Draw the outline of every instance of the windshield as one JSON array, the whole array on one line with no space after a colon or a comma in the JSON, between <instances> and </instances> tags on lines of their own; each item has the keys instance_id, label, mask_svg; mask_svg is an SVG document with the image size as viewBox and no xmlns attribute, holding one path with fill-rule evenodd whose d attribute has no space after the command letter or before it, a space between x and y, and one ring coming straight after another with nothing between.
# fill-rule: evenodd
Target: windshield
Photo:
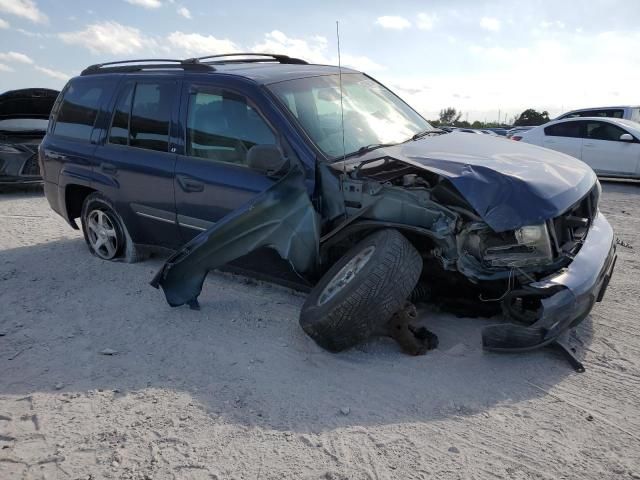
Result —
<instances>
[{"instance_id":1,"label":"windshield","mask_svg":"<svg viewBox=\"0 0 640 480\"><path fill-rule=\"evenodd\" d=\"M420 115L389 90L362 74L342 74L344 117L344 152L342 141L342 128L339 74L283 81L269 86L297 119L314 142L328 157L336 158L356 152L363 147L378 144L394 144L409 140L413 135L433 128Z\"/></svg>"},{"instance_id":2,"label":"windshield","mask_svg":"<svg viewBox=\"0 0 640 480\"><path fill-rule=\"evenodd\" d=\"M8 119L0 120L0 130L7 131L46 131L48 124L48 119L20 118L15 118L13 119Z\"/></svg>"}]
</instances>

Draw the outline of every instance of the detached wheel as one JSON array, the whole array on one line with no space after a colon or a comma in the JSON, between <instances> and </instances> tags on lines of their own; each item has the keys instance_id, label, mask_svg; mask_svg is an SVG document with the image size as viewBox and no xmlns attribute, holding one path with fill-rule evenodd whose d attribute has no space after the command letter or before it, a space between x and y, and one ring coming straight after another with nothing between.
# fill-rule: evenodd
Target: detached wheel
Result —
<instances>
[{"instance_id":1,"label":"detached wheel","mask_svg":"<svg viewBox=\"0 0 640 480\"><path fill-rule=\"evenodd\" d=\"M398 231L393 229L385 229L372 234L361 241L332 266L310 293L301 311L300 324L304 331L316 341L321 347L334 352L345 350L365 340L374 334L383 331L387 323L395 313L401 309L417 283L421 274L423 262L419 253L407 239Z\"/></svg>"},{"instance_id":2,"label":"detached wheel","mask_svg":"<svg viewBox=\"0 0 640 480\"><path fill-rule=\"evenodd\" d=\"M105 260L122 260L132 263L142 259L140 255L133 244L122 220L113 207L112 203L105 197L96 192L88 196L84 201L81 214L81 222L85 240L91 253Z\"/></svg>"}]
</instances>

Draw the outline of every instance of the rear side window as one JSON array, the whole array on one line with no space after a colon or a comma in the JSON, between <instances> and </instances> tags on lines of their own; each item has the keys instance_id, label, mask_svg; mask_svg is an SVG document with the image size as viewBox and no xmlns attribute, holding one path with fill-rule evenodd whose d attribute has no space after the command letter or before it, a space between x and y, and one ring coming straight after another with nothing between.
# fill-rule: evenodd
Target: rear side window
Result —
<instances>
[{"instance_id":1,"label":"rear side window","mask_svg":"<svg viewBox=\"0 0 640 480\"><path fill-rule=\"evenodd\" d=\"M593 110L589 110L577 112L563 116L562 118L567 118L590 117L601 117L620 118L624 118L624 109L595 109Z\"/></svg>"},{"instance_id":2,"label":"rear side window","mask_svg":"<svg viewBox=\"0 0 640 480\"><path fill-rule=\"evenodd\" d=\"M545 136L569 137L570 138L581 138L581 124L584 122L574 121L566 122L559 123L549 126L544 129Z\"/></svg>"},{"instance_id":3,"label":"rear side window","mask_svg":"<svg viewBox=\"0 0 640 480\"><path fill-rule=\"evenodd\" d=\"M165 152L168 151L169 133L169 126L171 114L171 109L175 96L175 85L171 83L138 83L135 89L131 114L129 132L129 145L141 148Z\"/></svg>"},{"instance_id":4,"label":"rear side window","mask_svg":"<svg viewBox=\"0 0 640 480\"><path fill-rule=\"evenodd\" d=\"M259 144L277 144L276 137L266 122L248 102L246 98L232 92L221 90L211 90L204 92L195 92L190 95L188 111L187 134L187 155L230 163L245 165L248 150L253 146Z\"/></svg>"},{"instance_id":5,"label":"rear side window","mask_svg":"<svg viewBox=\"0 0 640 480\"><path fill-rule=\"evenodd\" d=\"M109 133L109 137L108 141L113 144L128 145L129 121L134 87L134 84L128 84L121 93L116 104L111 126Z\"/></svg>"},{"instance_id":6,"label":"rear side window","mask_svg":"<svg viewBox=\"0 0 640 480\"><path fill-rule=\"evenodd\" d=\"M85 141L89 141L99 108L105 93L105 85L103 81L95 79L86 79L75 81L70 84L65 93L58 112L53 132L56 135L72 138Z\"/></svg>"}]
</instances>

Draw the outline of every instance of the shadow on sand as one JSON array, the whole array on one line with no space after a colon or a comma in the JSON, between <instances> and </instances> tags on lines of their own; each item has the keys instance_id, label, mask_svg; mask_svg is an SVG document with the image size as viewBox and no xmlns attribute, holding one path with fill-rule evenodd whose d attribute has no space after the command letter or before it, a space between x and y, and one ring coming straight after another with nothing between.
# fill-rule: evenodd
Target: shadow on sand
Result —
<instances>
[{"instance_id":1,"label":"shadow on sand","mask_svg":"<svg viewBox=\"0 0 640 480\"><path fill-rule=\"evenodd\" d=\"M300 329L296 320L305 296L276 286L261 284L228 274L210 273L203 290L200 312L167 306L162 294L147 284L162 262L156 258L137 265L105 262L89 255L81 237L1 251L0 260L0 395L27 395L37 392L51 392L59 382L63 392L84 392L97 389L118 389L123 396L152 387L186 392L211 412L233 423L299 431L319 431L337 426L424 422L449 416L480 413L498 403L514 403L545 394L525 381L550 386L575 373L560 355L548 350L516 355L490 354L481 350L480 329L500 319L468 319L422 309L419 318L441 338L439 348L421 357L406 357L390 339L379 339L343 354L331 354L317 347ZM579 337L588 345L592 336L590 317L580 327ZM115 355L100 354L105 348L117 351ZM347 416L336 413L346 407L352 412Z\"/></svg>"}]
</instances>

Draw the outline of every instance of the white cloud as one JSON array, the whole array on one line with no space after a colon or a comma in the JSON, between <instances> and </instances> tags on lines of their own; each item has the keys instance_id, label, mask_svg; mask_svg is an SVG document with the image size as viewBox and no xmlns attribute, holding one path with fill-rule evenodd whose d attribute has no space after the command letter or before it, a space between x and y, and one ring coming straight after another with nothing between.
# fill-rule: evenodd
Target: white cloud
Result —
<instances>
[{"instance_id":1,"label":"white cloud","mask_svg":"<svg viewBox=\"0 0 640 480\"><path fill-rule=\"evenodd\" d=\"M12 72L15 70L9 66L5 64L0 63L0 71L7 72Z\"/></svg>"},{"instance_id":2,"label":"white cloud","mask_svg":"<svg viewBox=\"0 0 640 480\"><path fill-rule=\"evenodd\" d=\"M87 48L94 53L108 53L116 55L129 54L145 49L151 49L157 46L156 40L141 33L139 29L123 25L113 21L108 21L89 25L84 30L73 32L60 33L59 36L65 43L83 46Z\"/></svg>"},{"instance_id":3,"label":"white cloud","mask_svg":"<svg viewBox=\"0 0 640 480\"><path fill-rule=\"evenodd\" d=\"M11 51L7 53L0 53L0 60L28 64L33 64L33 60L26 55L21 53Z\"/></svg>"},{"instance_id":4,"label":"white cloud","mask_svg":"<svg viewBox=\"0 0 640 480\"><path fill-rule=\"evenodd\" d=\"M6 29L10 27L10 26L9 22L5 21L4 19L0 18L0 29Z\"/></svg>"},{"instance_id":5,"label":"white cloud","mask_svg":"<svg viewBox=\"0 0 640 480\"><path fill-rule=\"evenodd\" d=\"M266 34L264 40L251 48L251 51L263 53L278 53L301 58L307 61L315 63L330 63L326 55L327 49L327 39L321 36L316 36L307 40L288 37L281 31L275 30Z\"/></svg>"},{"instance_id":6,"label":"white cloud","mask_svg":"<svg viewBox=\"0 0 640 480\"><path fill-rule=\"evenodd\" d=\"M470 71L464 75L443 73L430 75L429 80L430 90L424 90L407 96L407 100L430 118L437 118L438 109L453 106L469 114L470 120L496 119L498 110L511 116L528 108L535 108L540 111L548 110L552 117L573 108L612 104L634 104L637 100L632 96L640 82L640 54L636 47L640 42L640 33L627 31L609 32L596 35L586 34L577 34L565 30L529 43L524 47L495 46L491 47L469 46L468 51L472 56L471 63L483 65L482 71ZM413 87L410 77L392 79L387 83ZM606 88L612 84L610 72L616 72L615 88ZM413 80L416 85L422 80L417 76ZM453 98L453 92L460 94L460 98Z\"/></svg>"},{"instance_id":7,"label":"white cloud","mask_svg":"<svg viewBox=\"0 0 640 480\"><path fill-rule=\"evenodd\" d=\"M35 66L34 68L39 71L53 78L60 80L67 81L70 77L70 76L62 72L44 67L39 66Z\"/></svg>"},{"instance_id":8,"label":"white cloud","mask_svg":"<svg viewBox=\"0 0 640 480\"><path fill-rule=\"evenodd\" d=\"M187 7L181 7L175 11L179 13L177 14L189 20L191 20L191 13Z\"/></svg>"},{"instance_id":9,"label":"white cloud","mask_svg":"<svg viewBox=\"0 0 640 480\"><path fill-rule=\"evenodd\" d=\"M210 35L207 36L195 33L185 33L177 31L170 34L167 39L173 48L181 51L189 55L199 55L228 53L232 53L240 51L237 45L229 39L219 39Z\"/></svg>"},{"instance_id":10,"label":"white cloud","mask_svg":"<svg viewBox=\"0 0 640 480\"><path fill-rule=\"evenodd\" d=\"M26 30L21 28L18 28L15 30L22 34L29 37L39 38L43 38L45 35L39 32L34 32Z\"/></svg>"},{"instance_id":11,"label":"white cloud","mask_svg":"<svg viewBox=\"0 0 640 480\"><path fill-rule=\"evenodd\" d=\"M426 30L431 30L438 19L436 15L432 14L423 13L419 13L418 18L417 25L419 29Z\"/></svg>"},{"instance_id":12,"label":"white cloud","mask_svg":"<svg viewBox=\"0 0 640 480\"><path fill-rule=\"evenodd\" d=\"M365 56L356 56L348 54L341 54L341 61L342 65L347 67L351 67L357 70L369 72L384 70L385 67L377 63L369 58ZM337 57L333 61L327 62L330 63L337 64Z\"/></svg>"},{"instance_id":13,"label":"white cloud","mask_svg":"<svg viewBox=\"0 0 640 480\"><path fill-rule=\"evenodd\" d=\"M558 28L559 29L565 29L565 24L561 21L558 20L554 21L544 21L540 22L540 27L544 29L548 29L554 27Z\"/></svg>"},{"instance_id":14,"label":"white cloud","mask_svg":"<svg viewBox=\"0 0 640 480\"><path fill-rule=\"evenodd\" d=\"M389 29L401 30L410 27L411 23L403 17L399 16L382 16L378 17L375 23L380 26L384 28Z\"/></svg>"},{"instance_id":15,"label":"white cloud","mask_svg":"<svg viewBox=\"0 0 640 480\"><path fill-rule=\"evenodd\" d=\"M124 0L128 3L134 5L140 6L144 8L151 9L159 8L162 4L160 0Z\"/></svg>"},{"instance_id":16,"label":"white cloud","mask_svg":"<svg viewBox=\"0 0 640 480\"><path fill-rule=\"evenodd\" d=\"M306 40L302 39L289 37L281 31L275 30L266 34L263 41L253 46L250 50L254 52L267 53L279 53L303 59L312 63L327 64L337 65L338 61L337 55L329 54L328 49L328 42L326 38L321 36L315 36ZM383 66L365 56L355 56L346 52L341 55L341 62L344 67L352 67L359 70L371 71L384 70Z\"/></svg>"},{"instance_id":17,"label":"white cloud","mask_svg":"<svg viewBox=\"0 0 640 480\"><path fill-rule=\"evenodd\" d=\"M187 8L183 6L177 9L177 13L183 17L187 19L192 19L192 17L191 13L188 8Z\"/></svg>"},{"instance_id":18,"label":"white cloud","mask_svg":"<svg viewBox=\"0 0 640 480\"><path fill-rule=\"evenodd\" d=\"M491 17L482 17L480 21L480 26L484 29L489 31L496 32L500 30L501 26L501 22L497 18Z\"/></svg>"},{"instance_id":19,"label":"white cloud","mask_svg":"<svg viewBox=\"0 0 640 480\"><path fill-rule=\"evenodd\" d=\"M27 19L35 23L48 23L48 17L41 11L33 0L0 0L0 11Z\"/></svg>"}]
</instances>

